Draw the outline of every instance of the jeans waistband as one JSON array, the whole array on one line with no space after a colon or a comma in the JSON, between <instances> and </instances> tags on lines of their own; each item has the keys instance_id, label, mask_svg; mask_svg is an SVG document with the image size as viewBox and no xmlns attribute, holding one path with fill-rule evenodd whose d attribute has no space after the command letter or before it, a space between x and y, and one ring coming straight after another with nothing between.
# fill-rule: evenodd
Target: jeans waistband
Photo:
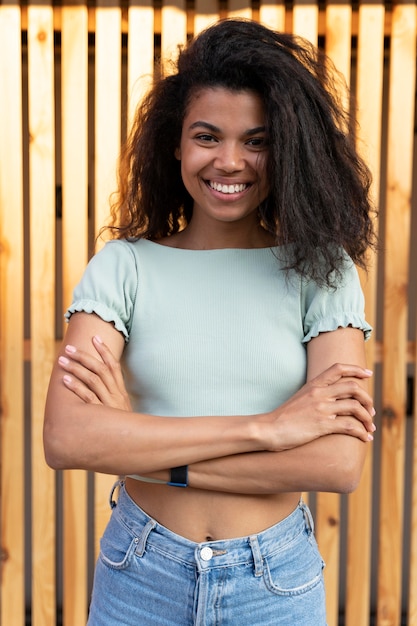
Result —
<instances>
[{"instance_id":1,"label":"jeans waistband","mask_svg":"<svg viewBox=\"0 0 417 626\"><path fill-rule=\"evenodd\" d=\"M171 531L152 518L139 507L130 497L125 488L124 480L115 483L110 496L110 504L113 509L113 514L135 537L137 546L135 551L138 556L142 556L149 545L171 557L196 567L200 570L218 567L226 567L246 562L253 561L255 569L255 575L262 575L264 558L282 549L302 532L314 533L313 520L309 509L302 500L293 512L275 525L260 532L249 536L223 540L210 541L198 543L189 540ZM119 492L117 503L113 499L114 491L119 485Z\"/></svg>"}]
</instances>

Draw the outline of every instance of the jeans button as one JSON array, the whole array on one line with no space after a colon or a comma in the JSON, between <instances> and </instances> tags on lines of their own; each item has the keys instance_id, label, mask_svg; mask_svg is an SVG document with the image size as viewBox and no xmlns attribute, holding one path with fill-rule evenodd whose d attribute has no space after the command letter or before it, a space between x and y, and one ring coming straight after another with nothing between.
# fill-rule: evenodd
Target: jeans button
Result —
<instances>
[{"instance_id":1,"label":"jeans button","mask_svg":"<svg viewBox=\"0 0 417 626\"><path fill-rule=\"evenodd\" d=\"M208 561L212 558L213 554L213 550L210 547L206 546L202 548L200 554L202 560L204 561Z\"/></svg>"}]
</instances>

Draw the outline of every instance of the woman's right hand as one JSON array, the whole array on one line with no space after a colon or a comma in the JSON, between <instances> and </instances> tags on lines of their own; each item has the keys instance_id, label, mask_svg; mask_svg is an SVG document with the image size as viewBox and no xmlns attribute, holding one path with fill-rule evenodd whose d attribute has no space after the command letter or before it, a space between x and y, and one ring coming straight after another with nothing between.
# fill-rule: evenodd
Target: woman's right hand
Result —
<instances>
[{"instance_id":1,"label":"woman's right hand","mask_svg":"<svg viewBox=\"0 0 417 626\"><path fill-rule=\"evenodd\" d=\"M359 382L372 376L371 371L355 365L335 364L307 383L285 403L273 411L263 416L261 420L266 429L262 436L265 440L265 449L272 451L279 451L291 449L303 445L320 437L332 434L341 434L353 436L365 442L372 440L375 429L373 418L375 414L372 399Z\"/></svg>"}]
</instances>

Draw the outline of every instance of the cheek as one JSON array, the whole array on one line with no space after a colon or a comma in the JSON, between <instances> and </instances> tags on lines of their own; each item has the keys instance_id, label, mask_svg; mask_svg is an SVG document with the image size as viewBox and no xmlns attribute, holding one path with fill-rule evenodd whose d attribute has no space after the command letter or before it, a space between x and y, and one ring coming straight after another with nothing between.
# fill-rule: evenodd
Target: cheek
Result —
<instances>
[{"instance_id":1,"label":"cheek","mask_svg":"<svg viewBox=\"0 0 417 626\"><path fill-rule=\"evenodd\" d=\"M181 165L181 172L183 179L187 179L191 181L198 178L205 166L205 162L197 151L191 153L189 150L186 154L183 150L182 154Z\"/></svg>"}]
</instances>

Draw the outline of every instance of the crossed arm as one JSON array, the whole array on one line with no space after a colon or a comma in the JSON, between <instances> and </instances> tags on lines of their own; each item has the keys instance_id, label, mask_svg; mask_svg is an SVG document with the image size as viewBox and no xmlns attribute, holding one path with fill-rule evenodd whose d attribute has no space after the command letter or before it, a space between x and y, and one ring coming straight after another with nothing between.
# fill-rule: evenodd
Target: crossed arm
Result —
<instances>
[{"instance_id":1,"label":"crossed arm","mask_svg":"<svg viewBox=\"0 0 417 626\"><path fill-rule=\"evenodd\" d=\"M362 331L349 328L322 334L310 342L308 349L308 377L306 385L283 405L268 413L249 416L220 416L167 418L132 412L119 365L125 340L113 327L93 314L76 313L71 318L63 347L52 374L45 412L44 443L47 462L54 468L80 468L115 474L146 474L166 480L170 466L189 464L189 484L196 488L237 493L272 493L315 490L345 492L354 489L359 479L366 450L366 443L372 439L374 410L365 383L371 374L365 367Z\"/></svg>"}]
</instances>

